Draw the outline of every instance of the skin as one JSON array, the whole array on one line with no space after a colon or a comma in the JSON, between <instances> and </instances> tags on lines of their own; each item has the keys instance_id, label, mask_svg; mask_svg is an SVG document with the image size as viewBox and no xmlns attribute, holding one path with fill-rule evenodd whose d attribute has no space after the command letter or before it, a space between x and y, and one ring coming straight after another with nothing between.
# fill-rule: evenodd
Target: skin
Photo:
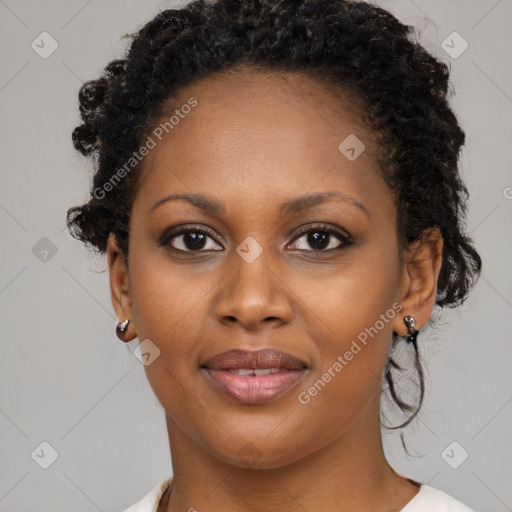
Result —
<instances>
[{"instance_id":1,"label":"skin","mask_svg":"<svg viewBox=\"0 0 512 512\"><path fill-rule=\"evenodd\" d=\"M414 315L419 329L425 326L433 309L441 261L442 239L437 229L399 258L393 195L378 171L376 137L364 124L353 99L301 74L248 72L240 74L219 74L187 86L167 108L166 119L192 96L199 102L145 158L130 223L130 255L126 263L112 234L108 240L108 257L112 301L119 320L131 319L124 341L150 339L162 352L145 370L152 389L165 410L174 475L173 486L160 503L159 512L195 509L202 511L398 511L418 493L418 485L395 472L384 458L379 422L381 380L393 332L405 335L404 315ZM309 368L298 385L273 401L254 405L240 404L214 388L199 368L202 362L214 355L235 348L254 350L267 347L285 351L308 363ZM395 304L403 307L308 404L300 404L298 394L309 389L365 329L372 325ZM282 202L301 195L333 190L351 197L366 208L368 214L350 202L334 200L284 216L277 209ZM191 252L179 235L171 241L175 248L190 252L177 253L157 243L175 225L194 224L190 232L209 226L214 234L199 251ZM315 252L306 234L296 235L298 227L320 223L339 228L352 235L353 245L346 245L332 234L323 248ZM152 206L166 195L199 192L225 204L224 214L205 213L184 201L167 202L151 212ZM354 162L347 159L337 147L351 133L366 144L366 149ZM262 254L249 264L235 250L250 235L262 247ZM254 454L245 460L238 451Z\"/></svg>"}]
</instances>

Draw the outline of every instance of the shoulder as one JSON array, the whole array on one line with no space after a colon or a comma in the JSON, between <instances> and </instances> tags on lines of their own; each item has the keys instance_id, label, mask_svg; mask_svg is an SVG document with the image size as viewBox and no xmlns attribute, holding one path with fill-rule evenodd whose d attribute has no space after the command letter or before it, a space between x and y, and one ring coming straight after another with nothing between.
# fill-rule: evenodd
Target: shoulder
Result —
<instances>
[{"instance_id":1,"label":"shoulder","mask_svg":"<svg viewBox=\"0 0 512 512\"><path fill-rule=\"evenodd\" d=\"M165 491L169 486L171 484L172 478L168 478L158 484L154 487L139 501L121 512L156 512L158 507L159 502Z\"/></svg>"},{"instance_id":2,"label":"shoulder","mask_svg":"<svg viewBox=\"0 0 512 512\"><path fill-rule=\"evenodd\" d=\"M423 484L418 493L400 512L430 512L434 510L437 512L476 512L453 497L442 491L434 488L427 485Z\"/></svg>"}]
</instances>

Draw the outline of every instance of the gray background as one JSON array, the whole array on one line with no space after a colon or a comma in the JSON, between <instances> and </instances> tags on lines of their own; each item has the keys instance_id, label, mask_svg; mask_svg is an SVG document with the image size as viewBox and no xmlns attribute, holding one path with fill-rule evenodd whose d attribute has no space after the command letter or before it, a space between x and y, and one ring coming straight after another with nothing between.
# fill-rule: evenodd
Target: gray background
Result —
<instances>
[{"instance_id":1,"label":"gray background","mask_svg":"<svg viewBox=\"0 0 512 512\"><path fill-rule=\"evenodd\" d=\"M168 3L157 1L86 0L0 1L2 58L0 67L1 143L0 231L1 240L0 309L0 511L119 511L134 503L172 472L163 412L147 382L142 365L133 355L138 339L124 346L115 336L106 259L95 256L72 239L65 228L65 212L70 206L83 203L88 195L91 164L73 149L69 135L78 121L77 95L81 82L98 77L106 62L121 55L126 43L120 36L141 26ZM451 64L455 95L453 104L468 138L461 168L471 195L468 227L484 260L484 273L464 307L443 312L437 329L422 333L421 344L428 371L428 395L419 419L406 429L406 440L414 456L406 457L395 432L383 436L388 459L398 472L448 492L478 511L512 511L512 390L510 317L512 313L511 247L512 177L510 166L512 131L512 37L510 27L512 4L510 0L453 1L391 0L376 2L418 29L421 41L431 51ZM53 54L44 60L30 46L43 30L49 32L59 45ZM449 57L440 44L455 30L469 43L469 48L457 58ZM58 452L58 458L47 470L36 464L51 452L38 447L45 440ZM461 465L465 450L469 456Z\"/></svg>"}]
</instances>

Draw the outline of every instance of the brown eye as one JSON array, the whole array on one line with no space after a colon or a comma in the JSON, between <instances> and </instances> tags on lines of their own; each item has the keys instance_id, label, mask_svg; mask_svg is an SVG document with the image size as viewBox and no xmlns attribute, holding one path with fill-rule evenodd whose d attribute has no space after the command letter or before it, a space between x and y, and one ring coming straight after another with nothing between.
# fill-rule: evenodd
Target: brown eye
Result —
<instances>
[{"instance_id":1,"label":"brown eye","mask_svg":"<svg viewBox=\"0 0 512 512\"><path fill-rule=\"evenodd\" d=\"M351 244L349 237L339 230L329 226L322 225L320 226L314 226L301 230L298 237L295 238L292 249L300 250L325 252L338 249ZM301 246L297 246L300 240L305 240L298 245L303 245ZM309 245L312 249L307 249Z\"/></svg>"},{"instance_id":2,"label":"brown eye","mask_svg":"<svg viewBox=\"0 0 512 512\"><path fill-rule=\"evenodd\" d=\"M167 235L166 235L160 245L166 246L175 251L184 252L203 252L212 250L216 251L223 250L221 246L217 244L212 234L204 228L200 229L186 228L184 227Z\"/></svg>"}]
</instances>

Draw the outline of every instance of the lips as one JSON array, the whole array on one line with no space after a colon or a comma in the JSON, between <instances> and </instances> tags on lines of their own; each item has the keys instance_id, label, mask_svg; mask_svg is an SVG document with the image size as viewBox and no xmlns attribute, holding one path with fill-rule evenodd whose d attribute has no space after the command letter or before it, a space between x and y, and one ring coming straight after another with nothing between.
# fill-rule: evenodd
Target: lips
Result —
<instances>
[{"instance_id":1,"label":"lips","mask_svg":"<svg viewBox=\"0 0 512 512\"><path fill-rule=\"evenodd\" d=\"M238 402L246 404L259 404L278 397L296 385L308 368L307 364L294 356L277 350L269 349L262 349L257 351L233 350L219 354L206 361L201 367L208 377L209 382L218 390L223 392Z\"/></svg>"},{"instance_id":2,"label":"lips","mask_svg":"<svg viewBox=\"0 0 512 512\"><path fill-rule=\"evenodd\" d=\"M293 370L299 370L307 368L307 364L295 357L287 353L272 349L263 349L256 351L233 350L219 354L205 362L202 366L214 370L258 369L266 369L273 368Z\"/></svg>"}]
</instances>

